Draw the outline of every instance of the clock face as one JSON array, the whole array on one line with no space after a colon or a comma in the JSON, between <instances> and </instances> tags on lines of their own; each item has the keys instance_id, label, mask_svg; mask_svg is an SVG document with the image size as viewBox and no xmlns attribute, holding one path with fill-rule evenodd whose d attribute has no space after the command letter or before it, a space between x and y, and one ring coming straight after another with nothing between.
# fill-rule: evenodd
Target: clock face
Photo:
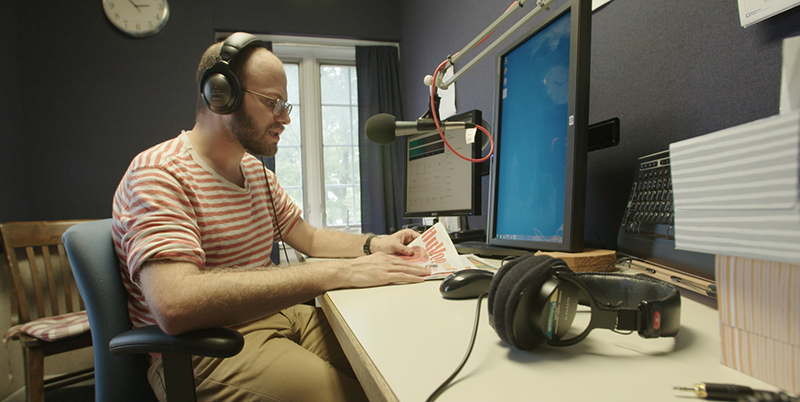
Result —
<instances>
[{"instance_id":1,"label":"clock face","mask_svg":"<svg viewBox=\"0 0 800 402\"><path fill-rule=\"evenodd\" d=\"M105 13L110 22L116 27L126 34L136 37L143 37L152 35L158 32L165 26L169 16L169 7L166 0L103 0L102 2Z\"/></svg>"}]
</instances>

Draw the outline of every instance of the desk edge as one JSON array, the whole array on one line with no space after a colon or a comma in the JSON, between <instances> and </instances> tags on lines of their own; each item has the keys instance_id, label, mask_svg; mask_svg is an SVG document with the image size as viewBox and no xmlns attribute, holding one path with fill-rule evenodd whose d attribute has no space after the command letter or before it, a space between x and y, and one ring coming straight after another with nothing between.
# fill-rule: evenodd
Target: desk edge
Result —
<instances>
[{"instance_id":1,"label":"desk edge","mask_svg":"<svg viewBox=\"0 0 800 402\"><path fill-rule=\"evenodd\" d=\"M371 402L398 402L399 400L361 344L355 336L328 294L327 292L317 297L317 301L328 320L360 383Z\"/></svg>"}]
</instances>

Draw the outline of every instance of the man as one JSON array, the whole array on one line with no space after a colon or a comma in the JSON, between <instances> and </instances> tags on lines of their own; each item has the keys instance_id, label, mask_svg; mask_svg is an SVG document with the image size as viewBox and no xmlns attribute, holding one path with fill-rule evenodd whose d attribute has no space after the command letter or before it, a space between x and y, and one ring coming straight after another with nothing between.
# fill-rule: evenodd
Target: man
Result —
<instances>
[{"instance_id":1,"label":"man","mask_svg":"<svg viewBox=\"0 0 800 402\"><path fill-rule=\"evenodd\" d=\"M210 99L198 100L195 127L135 157L115 194L113 236L128 291L130 316L135 326L156 324L171 335L202 328L226 326L239 330L245 337L244 350L230 359L193 358L199 400L362 401L365 397L323 314L313 307L300 304L330 289L378 286L394 283L419 282L430 272L392 254L414 254L407 244L419 235L409 229L384 237L354 235L311 227L301 217L301 213L277 182L253 155L274 156L285 125L290 123L286 78L281 61L263 46L251 42L242 46L229 63L242 85L241 103L230 114L212 112ZM275 268L269 260L273 239L280 239L309 256L353 258ZM198 82L220 59L221 42L207 49L198 68ZM161 360L153 356L148 378L159 399L164 401Z\"/></svg>"}]
</instances>

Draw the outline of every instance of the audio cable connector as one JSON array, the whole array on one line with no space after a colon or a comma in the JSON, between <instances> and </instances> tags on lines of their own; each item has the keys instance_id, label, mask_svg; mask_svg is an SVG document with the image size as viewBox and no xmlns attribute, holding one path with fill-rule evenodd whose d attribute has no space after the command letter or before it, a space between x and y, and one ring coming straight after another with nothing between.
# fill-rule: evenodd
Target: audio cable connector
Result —
<instances>
[{"instance_id":1,"label":"audio cable connector","mask_svg":"<svg viewBox=\"0 0 800 402\"><path fill-rule=\"evenodd\" d=\"M691 387L673 387L674 390L681 391L690 391L695 393L699 398L713 400L728 401L751 402L800 402L800 398L790 396L783 392L777 392L758 390L745 386L731 384L709 383L699 383Z\"/></svg>"}]
</instances>

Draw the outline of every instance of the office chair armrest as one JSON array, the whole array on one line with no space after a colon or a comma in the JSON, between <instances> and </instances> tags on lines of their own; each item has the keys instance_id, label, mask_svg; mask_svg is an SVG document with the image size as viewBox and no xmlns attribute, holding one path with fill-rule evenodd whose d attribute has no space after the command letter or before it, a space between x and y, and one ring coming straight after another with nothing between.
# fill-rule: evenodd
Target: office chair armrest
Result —
<instances>
[{"instance_id":1,"label":"office chair armrest","mask_svg":"<svg viewBox=\"0 0 800 402\"><path fill-rule=\"evenodd\" d=\"M224 358L236 355L242 348L244 344L243 336L237 330L226 328L214 328L202 329L175 336L165 334L156 324L130 330L116 336L109 342L109 349L111 353L116 355L158 353L165 354L176 354Z\"/></svg>"}]
</instances>

